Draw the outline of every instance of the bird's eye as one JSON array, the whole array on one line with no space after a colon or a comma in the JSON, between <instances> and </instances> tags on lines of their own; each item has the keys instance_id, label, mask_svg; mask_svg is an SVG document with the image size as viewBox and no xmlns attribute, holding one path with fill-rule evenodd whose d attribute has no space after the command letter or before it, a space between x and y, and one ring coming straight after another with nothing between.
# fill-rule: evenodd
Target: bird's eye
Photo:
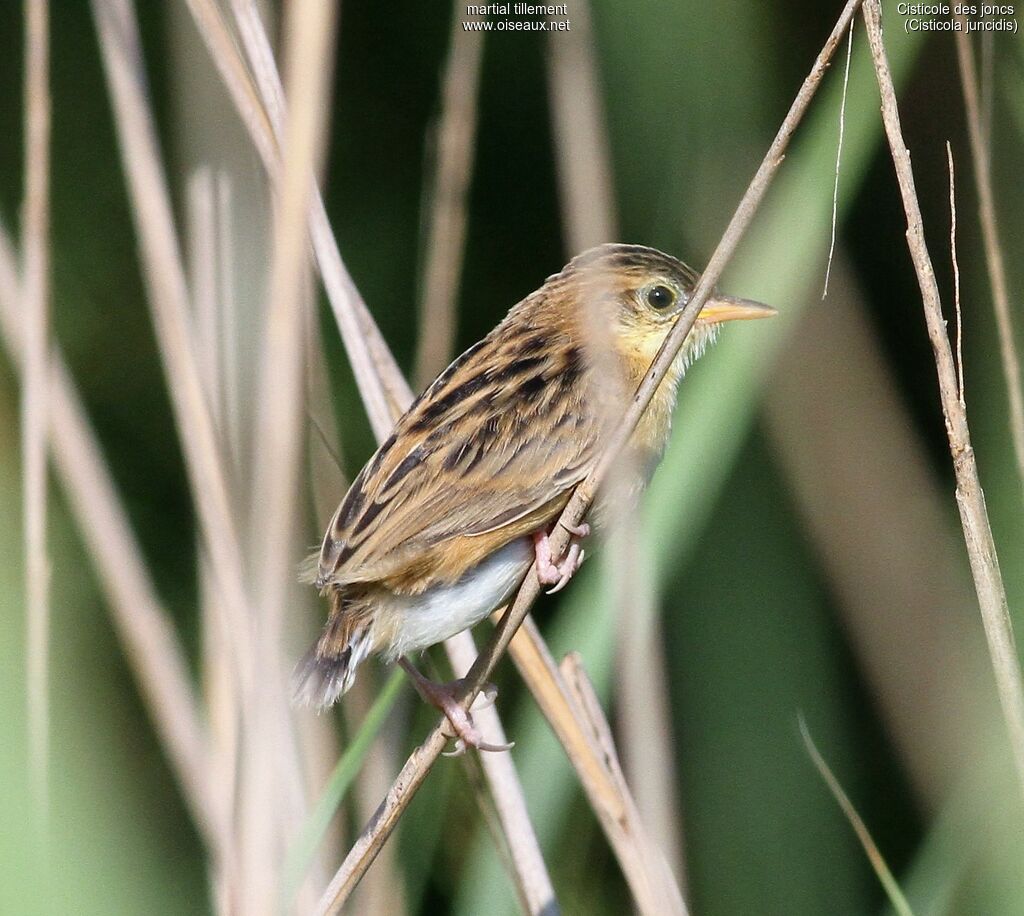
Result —
<instances>
[{"instance_id":1,"label":"bird's eye","mask_svg":"<svg viewBox=\"0 0 1024 916\"><path fill-rule=\"evenodd\" d=\"M676 299L675 293L669 287L659 284L648 289L645 297L648 304L653 308L660 311L665 309L673 305Z\"/></svg>"}]
</instances>

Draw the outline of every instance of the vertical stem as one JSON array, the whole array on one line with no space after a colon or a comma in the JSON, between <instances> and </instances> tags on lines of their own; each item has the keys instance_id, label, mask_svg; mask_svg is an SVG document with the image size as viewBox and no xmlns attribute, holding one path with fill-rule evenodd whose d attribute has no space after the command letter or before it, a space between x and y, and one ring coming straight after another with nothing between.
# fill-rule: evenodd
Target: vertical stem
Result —
<instances>
[{"instance_id":1,"label":"vertical stem","mask_svg":"<svg viewBox=\"0 0 1024 916\"><path fill-rule=\"evenodd\" d=\"M965 406L960 402L955 364L947 334L932 262L927 250L909 153L902 134L895 92L882 37L879 0L864 0L863 12L882 101L882 114L907 219L907 240L921 292L930 341L934 352L940 392L957 485L956 494L967 550L999 695L1021 787L1024 794L1024 693L1006 597L970 437Z\"/></svg>"},{"instance_id":2,"label":"vertical stem","mask_svg":"<svg viewBox=\"0 0 1024 916\"><path fill-rule=\"evenodd\" d=\"M435 173L431 189L431 215L428 231L420 317L419 338L413 377L417 386L424 387L442 370L450 358L455 343L457 294L462 266L466 225L467 197L472 175L472 164L477 118L477 107L484 33L463 29L463 5L457 2L453 6L449 55L442 84L442 109L436 132Z\"/></svg>"},{"instance_id":3,"label":"vertical stem","mask_svg":"<svg viewBox=\"0 0 1024 916\"><path fill-rule=\"evenodd\" d=\"M48 422L48 380L50 151L51 109L49 82L49 0L26 0L24 8L26 28L25 85L25 166L26 184L22 224L23 280L23 312L25 324L25 371L21 397L24 525L27 626L27 687L30 757L30 780L41 823L45 823L48 804L48 662L50 613L48 592L49 566L46 537L47 489L46 439Z\"/></svg>"},{"instance_id":4,"label":"vertical stem","mask_svg":"<svg viewBox=\"0 0 1024 916\"><path fill-rule=\"evenodd\" d=\"M1004 377L1009 403L1011 433L1021 486L1024 487L1024 394L1021 387L1021 369L1014 336L1006 274L998 231L992 182L989 139L983 120L982 105L969 37L965 30L954 33L968 125L983 242L992 294Z\"/></svg>"}]
</instances>

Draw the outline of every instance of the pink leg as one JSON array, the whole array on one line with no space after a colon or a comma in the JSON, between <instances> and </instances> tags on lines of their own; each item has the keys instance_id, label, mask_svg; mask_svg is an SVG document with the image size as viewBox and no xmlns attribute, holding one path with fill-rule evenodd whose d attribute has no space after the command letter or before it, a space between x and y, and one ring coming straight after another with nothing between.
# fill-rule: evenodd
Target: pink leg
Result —
<instances>
[{"instance_id":1,"label":"pink leg","mask_svg":"<svg viewBox=\"0 0 1024 916\"><path fill-rule=\"evenodd\" d=\"M574 536L564 557L556 564L552 559L549 537L546 531L536 532L533 536L535 551L535 565L538 579L542 585L553 585L547 593L552 594L562 590L582 564L584 553L579 544L577 538L584 537L590 533L589 525L583 524L566 529Z\"/></svg>"},{"instance_id":2,"label":"pink leg","mask_svg":"<svg viewBox=\"0 0 1024 916\"><path fill-rule=\"evenodd\" d=\"M480 751L499 752L510 750L514 744L496 745L485 742L481 733L475 726L469 713L458 703L465 686L461 679L447 683L439 684L423 676L407 658L399 658L399 664L410 677L417 691L423 699L443 712L447 718L457 739L455 750L445 756L457 756L465 752L467 747L472 747ZM482 694L492 702L497 690L492 685L486 685Z\"/></svg>"}]
</instances>

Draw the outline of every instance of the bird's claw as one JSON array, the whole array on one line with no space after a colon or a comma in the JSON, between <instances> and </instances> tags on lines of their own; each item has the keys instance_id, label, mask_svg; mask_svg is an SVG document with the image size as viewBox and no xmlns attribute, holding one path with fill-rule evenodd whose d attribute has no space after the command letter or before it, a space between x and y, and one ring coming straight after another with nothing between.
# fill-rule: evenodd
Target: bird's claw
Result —
<instances>
[{"instance_id":1,"label":"bird's claw","mask_svg":"<svg viewBox=\"0 0 1024 916\"><path fill-rule=\"evenodd\" d=\"M408 660L403 658L398 661L410 676L421 697L444 713L449 727L448 734L457 740L453 749L444 756L461 756L469 746L480 751L499 752L510 750L514 744L493 744L485 741L482 734L473 723L470 712L459 703L466 689L465 678L448 683L436 683L424 677ZM485 683L470 708L484 709L494 703L498 692L495 684Z\"/></svg>"},{"instance_id":2,"label":"bird's claw","mask_svg":"<svg viewBox=\"0 0 1024 916\"><path fill-rule=\"evenodd\" d=\"M536 571L540 584L553 586L546 594L553 594L562 590L582 564L585 553L576 539L572 541L564 557L556 564L552 559L549 537L545 532L538 532L534 537ZM564 526L575 538L584 537L590 533L589 525L584 523L579 526Z\"/></svg>"},{"instance_id":3,"label":"bird's claw","mask_svg":"<svg viewBox=\"0 0 1024 916\"><path fill-rule=\"evenodd\" d=\"M590 525L584 521L577 525L573 525L563 522L558 523L571 535L577 538L581 539L590 535L591 531Z\"/></svg>"}]
</instances>

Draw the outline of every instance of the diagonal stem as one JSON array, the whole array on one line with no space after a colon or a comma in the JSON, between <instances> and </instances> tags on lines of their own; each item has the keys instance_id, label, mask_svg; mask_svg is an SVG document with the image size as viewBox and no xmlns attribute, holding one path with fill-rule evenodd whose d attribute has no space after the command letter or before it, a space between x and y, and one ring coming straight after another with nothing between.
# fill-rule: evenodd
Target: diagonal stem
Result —
<instances>
[{"instance_id":1,"label":"diagonal stem","mask_svg":"<svg viewBox=\"0 0 1024 916\"><path fill-rule=\"evenodd\" d=\"M849 0L796 96L776 136L729 223L694 292L644 378L610 444L592 473L577 487L551 537L553 554L561 555L569 545L569 530L581 523L597 489L662 381L764 196L792 136L820 84L830 60L860 4L860 0ZM321 900L319 913L337 913L384 843L445 745L444 721L440 722L409 758L383 802L350 851ZM531 569L491 640L466 677L470 687L463 701L467 708L511 641L540 591L539 580Z\"/></svg>"}]
</instances>

